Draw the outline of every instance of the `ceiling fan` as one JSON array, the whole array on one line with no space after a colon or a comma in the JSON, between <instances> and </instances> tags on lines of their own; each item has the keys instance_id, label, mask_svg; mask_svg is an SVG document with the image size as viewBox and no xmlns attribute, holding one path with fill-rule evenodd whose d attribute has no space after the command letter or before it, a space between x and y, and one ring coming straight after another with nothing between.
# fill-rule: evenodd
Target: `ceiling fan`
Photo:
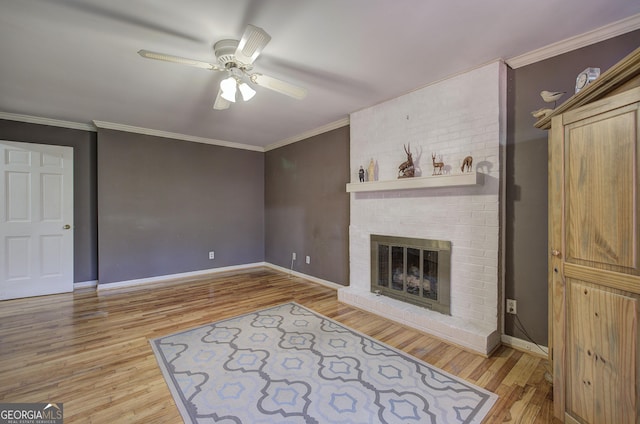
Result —
<instances>
[{"instance_id":1,"label":"ceiling fan","mask_svg":"<svg viewBox=\"0 0 640 424\"><path fill-rule=\"evenodd\" d=\"M229 108L230 104L236 101L239 92L243 100L248 101L256 94L250 84L254 84L280 93L296 99L303 99L307 93L306 89L276 78L252 71L254 62L271 39L270 35L261 28L248 24L240 40L226 39L216 42L213 47L217 62L211 63L145 50L139 50L138 54L144 58L159 60L192 66L214 71L226 72L228 76L221 81L217 96L214 105L214 109L221 110Z\"/></svg>"}]
</instances>

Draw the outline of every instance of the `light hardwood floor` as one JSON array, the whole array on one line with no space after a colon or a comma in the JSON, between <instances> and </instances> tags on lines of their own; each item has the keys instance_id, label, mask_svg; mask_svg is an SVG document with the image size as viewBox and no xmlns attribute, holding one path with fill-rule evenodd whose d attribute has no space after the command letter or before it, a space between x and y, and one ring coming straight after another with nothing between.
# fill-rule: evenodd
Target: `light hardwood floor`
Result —
<instances>
[{"instance_id":1,"label":"light hardwood floor","mask_svg":"<svg viewBox=\"0 0 640 424\"><path fill-rule=\"evenodd\" d=\"M552 386L543 378L548 365L547 360L502 346L488 359L461 349L419 332L338 302L335 290L263 267L186 282L158 284L151 286L103 291L99 294L93 289L78 290L74 293L0 302L0 402L63 402L65 423L181 423L180 416L155 360L148 340L222 319L287 302L294 301L499 395L499 399L484 423L559 423L552 419Z\"/></svg>"}]
</instances>

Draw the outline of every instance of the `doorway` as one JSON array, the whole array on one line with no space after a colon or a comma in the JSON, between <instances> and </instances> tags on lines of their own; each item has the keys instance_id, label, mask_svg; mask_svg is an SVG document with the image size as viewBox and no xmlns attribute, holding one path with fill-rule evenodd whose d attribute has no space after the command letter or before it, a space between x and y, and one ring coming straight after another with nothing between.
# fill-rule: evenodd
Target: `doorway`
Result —
<instances>
[{"instance_id":1,"label":"doorway","mask_svg":"<svg viewBox=\"0 0 640 424\"><path fill-rule=\"evenodd\" d=\"M0 300L68 292L73 291L73 148L69 147L7 141L0 141L0 198L4 201L0 213Z\"/></svg>"}]
</instances>

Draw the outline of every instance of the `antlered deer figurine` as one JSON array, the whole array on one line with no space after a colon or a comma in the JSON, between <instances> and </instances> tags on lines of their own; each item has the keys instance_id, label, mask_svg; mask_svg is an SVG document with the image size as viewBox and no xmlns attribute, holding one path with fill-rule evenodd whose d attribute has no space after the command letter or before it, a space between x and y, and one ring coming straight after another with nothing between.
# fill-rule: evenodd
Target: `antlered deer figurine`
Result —
<instances>
[{"instance_id":1,"label":"antlered deer figurine","mask_svg":"<svg viewBox=\"0 0 640 424\"><path fill-rule=\"evenodd\" d=\"M441 160L437 162L436 160L436 156L433 152L432 155L432 160L434 169L432 175L441 175L444 168L444 164ZM435 171L438 170L438 172Z\"/></svg>"},{"instance_id":2,"label":"antlered deer figurine","mask_svg":"<svg viewBox=\"0 0 640 424\"><path fill-rule=\"evenodd\" d=\"M468 156L463 159L463 160L461 168L461 172L465 172L464 171L465 166L467 168L467 172L471 172L472 168L472 164L473 160L472 156Z\"/></svg>"},{"instance_id":3,"label":"antlered deer figurine","mask_svg":"<svg viewBox=\"0 0 640 424\"><path fill-rule=\"evenodd\" d=\"M399 173L398 178L407 178L414 177L415 173L415 170L412 155L410 151L410 144L407 146L403 146L408 159L399 166Z\"/></svg>"}]
</instances>

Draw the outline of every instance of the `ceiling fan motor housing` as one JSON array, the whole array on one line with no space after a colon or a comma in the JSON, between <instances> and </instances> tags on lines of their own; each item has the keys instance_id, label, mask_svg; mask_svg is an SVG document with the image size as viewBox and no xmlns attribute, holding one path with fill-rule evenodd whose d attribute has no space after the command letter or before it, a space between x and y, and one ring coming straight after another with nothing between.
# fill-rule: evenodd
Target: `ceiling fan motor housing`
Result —
<instances>
[{"instance_id":1,"label":"ceiling fan motor housing","mask_svg":"<svg viewBox=\"0 0 640 424\"><path fill-rule=\"evenodd\" d=\"M213 47L215 55L219 64L223 66L228 69L240 66L236 61L235 53L239 42L239 40L225 39L219 41L215 43Z\"/></svg>"}]
</instances>

